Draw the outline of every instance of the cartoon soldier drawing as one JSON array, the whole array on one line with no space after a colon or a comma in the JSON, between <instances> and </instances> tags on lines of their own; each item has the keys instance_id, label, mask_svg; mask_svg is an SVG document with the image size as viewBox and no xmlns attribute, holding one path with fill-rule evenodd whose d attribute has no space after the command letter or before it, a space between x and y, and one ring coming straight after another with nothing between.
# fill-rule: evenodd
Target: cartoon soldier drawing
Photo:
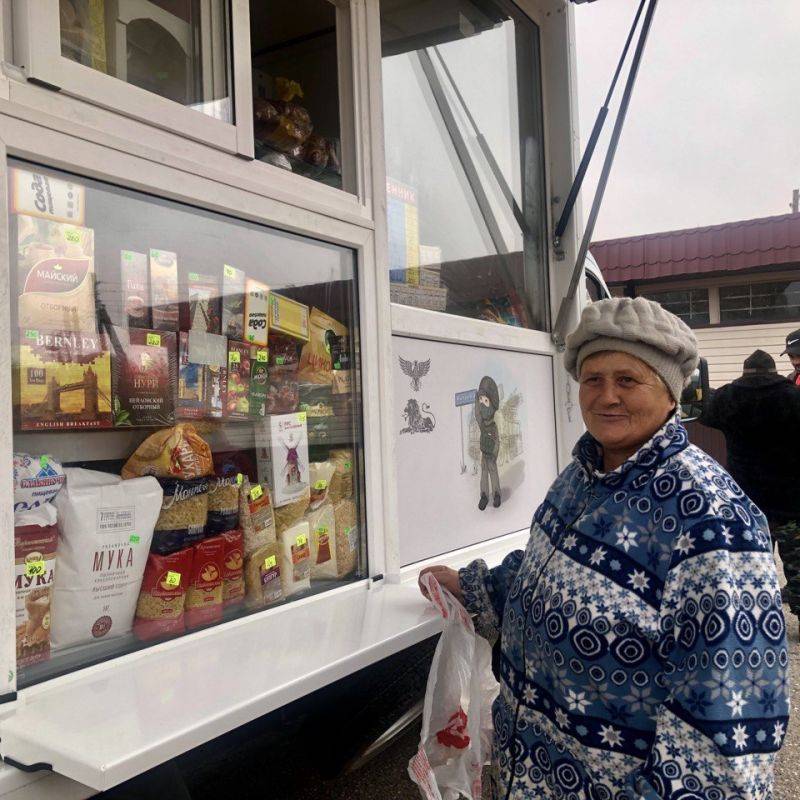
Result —
<instances>
[{"instance_id":1,"label":"cartoon soldier drawing","mask_svg":"<svg viewBox=\"0 0 800 800\"><path fill-rule=\"evenodd\" d=\"M501 504L501 500L497 459L499 453L500 441L498 427L494 419L499 406L499 391L496 383L490 376L484 376L480 382L476 399L475 412L480 431L481 470L480 489L481 493L478 507L482 511L487 507L489 500L490 481L493 494L493 506L497 509Z\"/></svg>"}]
</instances>

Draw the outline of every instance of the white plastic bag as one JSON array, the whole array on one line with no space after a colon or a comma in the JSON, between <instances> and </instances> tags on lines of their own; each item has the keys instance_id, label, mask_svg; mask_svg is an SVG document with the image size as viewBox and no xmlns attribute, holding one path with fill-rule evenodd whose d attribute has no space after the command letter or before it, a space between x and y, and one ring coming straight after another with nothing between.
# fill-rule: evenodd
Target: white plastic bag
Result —
<instances>
[{"instance_id":1,"label":"white plastic bag","mask_svg":"<svg viewBox=\"0 0 800 800\"><path fill-rule=\"evenodd\" d=\"M445 627L435 651L429 676L424 706L420 747L409 763L408 772L426 800L457 800L460 796L470 800L482 800L482 767L490 761L493 730L491 706L500 689L491 669L491 648L487 641L475 633L473 622L464 607L429 573L421 578L431 600L445 621Z\"/></svg>"}]
</instances>

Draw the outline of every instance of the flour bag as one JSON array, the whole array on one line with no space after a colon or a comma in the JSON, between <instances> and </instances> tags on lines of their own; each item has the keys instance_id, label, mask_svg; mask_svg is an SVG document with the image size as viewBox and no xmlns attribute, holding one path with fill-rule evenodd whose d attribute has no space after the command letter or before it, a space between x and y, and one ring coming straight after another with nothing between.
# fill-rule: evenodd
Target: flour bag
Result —
<instances>
[{"instance_id":1,"label":"flour bag","mask_svg":"<svg viewBox=\"0 0 800 800\"><path fill-rule=\"evenodd\" d=\"M424 705L420 747L409 763L408 772L426 800L456 800L461 797L471 800L482 800L482 768L490 760L493 731L491 708L500 688L491 671L491 648L487 641L476 634L469 614L453 595L439 584L430 573L421 578L432 602L444 620L444 629L435 651L429 676Z\"/></svg>"},{"instance_id":2,"label":"flour bag","mask_svg":"<svg viewBox=\"0 0 800 800\"><path fill-rule=\"evenodd\" d=\"M58 513L59 536L56 554L58 566L53 586L51 644L54 649L130 633L154 529L162 505L162 490L154 476L124 480L112 474L88 470L66 468L66 485L54 500Z\"/></svg>"}]
</instances>

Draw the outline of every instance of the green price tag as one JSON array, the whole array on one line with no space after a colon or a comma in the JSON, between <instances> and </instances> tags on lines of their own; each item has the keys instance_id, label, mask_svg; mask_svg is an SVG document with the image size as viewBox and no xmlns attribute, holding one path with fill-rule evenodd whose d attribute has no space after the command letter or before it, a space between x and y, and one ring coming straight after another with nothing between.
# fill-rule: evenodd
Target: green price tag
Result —
<instances>
[{"instance_id":1,"label":"green price tag","mask_svg":"<svg viewBox=\"0 0 800 800\"><path fill-rule=\"evenodd\" d=\"M229 363L236 364L240 363L241 359L241 354L237 351L229 351Z\"/></svg>"},{"instance_id":2,"label":"green price tag","mask_svg":"<svg viewBox=\"0 0 800 800\"><path fill-rule=\"evenodd\" d=\"M262 350L257 350L256 358L257 362L262 363L268 363L268 350Z\"/></svg>"},{"instance_id":3,"label":"green price tag","mask_svg":"<svg viewBox=\"0 0 800 800\"><path fill-rule=\"evenodd\" d=\"M35 577L44 575L45 571L45 563L43 560L26 562L25 567L25 577Z\"/></svg>"},{"instance_id":4,"label":"green price tag","mask_svg":"<svg viewBox=\"0 0 800 800\"><path fill-rule=\"evenodd\" d=\"M124 260L127 261L132 261L133 259L133 254L129 251L123 251L122 255Z\"/></svg>"},{"instance_id":5,"label":"green price tag","mask_svg":"<svg viewBox=\"0 0 800 800\"><path fill-rule=\"evenodd\" d=\"M248 341L253 342L255 338L255 335L253 334L248 334Z\"/></svg>"},{"instance_id":6,"label":"green price tag","mask_svg":"<svg viewBox=\"0 0 800 800\"><path fill-rule=\"evenodd\" d=\"M263 494L263 490L260 485L256 485L251 489L250 494L251 500L255 501L261 498Z\"/></svg>"},{"instance_id":7,"label":"green price tag","mask_svg":"<svg viewBox=\"0 0 800 800\"><path fill-rule=\"evenodd\" d=\"M146 336L146 342L147 346L161 347L161 334L149 333Z\"/></svg>"},{"instance_id":8,"label":"green price tag","mask_svg":"<svg viewBox=\"0 0 800 800\"><path fill-rule=\"evenodd\" d=\"M47 455L42 455L39 459L39 464L41 469L44 469L48 467L49 463L49 456Z\"/></svg>"},{"instance_id":9,"label":"green price tag","mask_svg":"<svg viewBox=\"0 0 800 800\"><path fill-rule=\"evenodd\" d=\"M132 544L136 544L140 543L140 536L138 535L132 534L129 538L129 542Z\"/></svg>"},{"instance_id":10,"label":"green price tag","mask_svg":"<svg viewBox=\"0 0 800 800\"><path fill-rule=\"evenodd\" d=\"M277 563L276 556L270 556L265 559L264 564L264 569L269 570L275 567Z\"/></svg>"},{"instance_id":11,"label":"green price tag","mask_svg":"<svg viewBox=\"0 0 800 800\"><path fill-rule=\"evenodd\" d=\"M275 360L277 366L281 366L284 365L285 361L285 357L283 356L277 356Z\"/></svg>"},{"instance_id":12,"label":"green price tag","mask_svg":"<svg viewBox=\"0 0 800 800\"><path fill-rule=\"evenodd\" d=\"M199 279L199 274L195 272L190 272L188 276L190 281L198 281Z\"/></svg>"},{"instance_id":13,"label":"green price tag","mask_svg":"<svg viewBox=\"0 0 800 800\"><path fill-rule=\"evenodd\" d=\"M74 229L70 229L65 232L65 239L71 243L80 243L80 235L78 231Z\"/></svg>"},{"instance_id":14,"label":"green price tag","mask_svg":"<svg viewBox=\"0 0 800 800\"><path fill-rule=\"evenodd\" d=\"M225 264L223 272L225 277L232 278L236 277L236 269L232 267Z\"/></svg>"},{"instance_id":15,"label":"green price tag","mask_svg":"<svg viewBox=\"0 0 800 800\"><path fill-rule=\"evenodd\" d=\"M181 574L177 572L168 571L164 582L169 586L173 588L176 588L180 586Z\"/></svg>"},{"instance_id":16,"label":"green price tag","mask_svg":"<svg viewBox=\"0 0 800 800\"><path fill-rule=\"evenodd\" d=\"M38 337L38 331L36 330L26 330L25 333L25 338L30 339L37 339Z\"/></svg>"},{"instance_id":17,"label":"green price tag","mask_svg":"<svg viewBox=\"0 0 800 800\"><path fill-rule=\"evenodd\" d=\"M344 463L344 467L345 471L350 471L352 467L352 466L351 462L348 461Z\"/></svg>"}]
</instances>

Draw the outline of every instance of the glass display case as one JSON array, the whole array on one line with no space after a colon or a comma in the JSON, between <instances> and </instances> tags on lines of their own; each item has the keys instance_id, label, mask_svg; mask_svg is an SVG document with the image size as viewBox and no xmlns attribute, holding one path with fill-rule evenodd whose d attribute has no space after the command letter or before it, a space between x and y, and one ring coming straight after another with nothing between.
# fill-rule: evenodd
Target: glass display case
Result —
<instances>
[{"instance_id":1,"label":"glass display case","mask_svg":"<svg viewBox=\"0 0 800 800\"><path fill-rule=\"evenodd\" d=\"M169 638L365 577L366 551L361 423L357 272L354 251L17 160L9 162L9 224L12 273L12 353L17 655L19 688Z\"/></svg>"}]
</instances>

